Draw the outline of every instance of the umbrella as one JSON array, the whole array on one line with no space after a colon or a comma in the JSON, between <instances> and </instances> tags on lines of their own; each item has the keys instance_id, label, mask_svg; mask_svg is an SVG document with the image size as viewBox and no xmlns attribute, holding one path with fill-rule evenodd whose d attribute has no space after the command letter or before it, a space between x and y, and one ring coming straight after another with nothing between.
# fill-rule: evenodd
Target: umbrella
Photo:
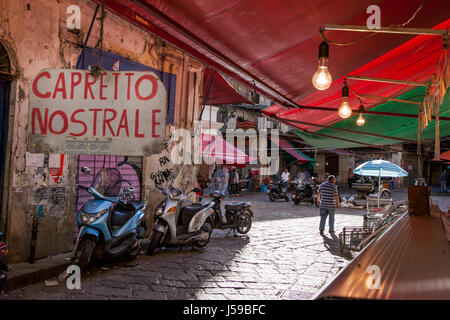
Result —
<instances>
[{"instance_id":1,"label":"umbrella","mask_svg":"<svg viewBox=\"0 0 450 320\"><path fill-rule=\"evenodd\" d=\"M403 177L408 176L408 172L403 169L397 165L388 161L383 160L379 159L380 160L374 160L366 162L358 166L353 172L356 174L363 176L379 176L378 204L379 208L380 191L381 181L381 177Z\"/></svg>"},{"instance_id":2,"label":"umbrella","mask_svg":"<svg viewBox=\"0 0 450 320\"><path fill-rule=\"evenodd\" d=\"M358 166L354 171L354 173L359 175L366 176L391 177L403 177L408 176L408 172L403 169L397 165L388 161L383 160L374 160L366 162Z\"/></svg>"}]
</instances>

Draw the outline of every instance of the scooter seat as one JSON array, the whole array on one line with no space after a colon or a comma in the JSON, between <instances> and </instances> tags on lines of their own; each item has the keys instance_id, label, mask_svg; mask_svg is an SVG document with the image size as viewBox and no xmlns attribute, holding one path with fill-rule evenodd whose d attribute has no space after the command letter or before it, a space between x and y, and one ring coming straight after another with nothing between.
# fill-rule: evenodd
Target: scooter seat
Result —
<instances>
[{"instance_id":1,"label":"scooter seat","mask_svg":"<svg viewBox=\"0 0 450 320\"><path fill-rule=\"evenodd\" d=\"M184 215L191 216L200 211L204 209L209 206L209 203L195 203L191 205L183 208L182 209L182 215Z\"/></svg>"},{"instance_id":2,"label":"scooter seat","mask_svg":"<svg viewBox=\"0 0 450 320\"><path fill-rule=\"evenodd\" d=\"M128 201L127 204L131 207L132 207L135 212L136 212L141 209L145 206L145 203L138 200L130 200L132 201Z\"/></svg>"},{"instance_id":3,"label":"scooter seat","mask_svg":"<svg viewBox=\"0 0 450 320\"><path fill-rule=\"evenodd\" d=\"M111 221L111 225L114 226L122 226L133 216L134 212L132 211L123 211L115 210L112 212Z\"/></svg>"},{"instance_id":4,"label":"scooter seat","mask_svg":"<svg viewBox=\"0 0 450 320\"><path fill-rule=\"evenodd\" d=\"M236 202L238 203L233 203L225 205L225 209L231 211L238 211L242 209L246 206L246 203L244 202Z\"/></svg>"}]
</instances>

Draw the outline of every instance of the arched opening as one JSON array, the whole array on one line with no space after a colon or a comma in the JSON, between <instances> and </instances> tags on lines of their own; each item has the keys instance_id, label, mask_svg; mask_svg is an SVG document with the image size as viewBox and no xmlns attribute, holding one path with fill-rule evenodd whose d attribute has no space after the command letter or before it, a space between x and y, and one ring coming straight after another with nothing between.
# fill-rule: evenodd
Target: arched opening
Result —
<instances>
[{"instance_id":1,"label":"arched opening","mask_svg":"<svg viewBox=\"0 0 450 320\"><path fill-rule=\"evenodd\" d=\"M0 41L0 231L7 232L1 229L6 227L6 215L3 204L6 199L4 189L6 175L8 171L7 168L8 129L10 110L10 98L11 82L13 78L12 73L11 59L5 46Z\"/></svg>"}]
</instances>

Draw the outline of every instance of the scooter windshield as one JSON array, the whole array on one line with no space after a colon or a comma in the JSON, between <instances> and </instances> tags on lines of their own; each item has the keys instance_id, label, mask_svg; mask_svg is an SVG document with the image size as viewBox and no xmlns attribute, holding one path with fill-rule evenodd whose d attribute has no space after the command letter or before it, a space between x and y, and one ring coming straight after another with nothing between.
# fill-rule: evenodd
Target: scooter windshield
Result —
<instances>
[{"instance_id":1,"label":"scooter windshield","mask_svg":"<svg viewBox=\"0 0 450 320\"><path fill-rule=\"evenodd\" d=\"M92 187L98 192L104 196L109 197L118 197L120 193L123 180L121 174L117 169L113 168L102 168L97 174L94 180Z\"/></svg>"}]
</instances>

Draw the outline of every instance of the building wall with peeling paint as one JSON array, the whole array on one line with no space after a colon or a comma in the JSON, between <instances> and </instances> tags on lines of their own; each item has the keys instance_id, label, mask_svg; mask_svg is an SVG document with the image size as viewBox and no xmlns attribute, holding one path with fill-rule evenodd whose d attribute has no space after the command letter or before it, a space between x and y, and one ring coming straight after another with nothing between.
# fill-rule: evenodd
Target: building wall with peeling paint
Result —
<instances>
[{"instance_id":1,"label":"building wall with peeling paint","mask_svg":"<svg viewBox=\"0 0 450 320\"><path fill-rule=\"evenodd\" d=\"M0 219L0 229L6 228L7 240L10 250L9 261L14 262L27 260L30 252L31 234L31 222L34 215L39 216L39 223L36 246L36 258L71 251L73 244L73 232L75 225L75 184L78 165L78 156L65 156L60 168L61 176L56 178L52 175L51 158L55 160L55 155L44 155L38 156L26 153L30 82L37 73L44 68L74 68L90 25L96 4L86 0L38 0L18 1L0 0L0 41L6 48L10 56L13 78L11 85L9 140L6 167L6 177ZM102 49L112 53L162 71L176 74L176 91L174 127L166 126L166 139L174 128L186 128L192 130L193 119L198 120L201 108L200 94L203 84L203 65L170 45L136 27L108 11L105 21ZM153 208L159 200L151 182L150 173L157 171L160 164L147 159L143 162L142 197ZM74 3L81 8L81 30L78 34L68 31L66 22L68 15L65 10ZM185 180L189 178L194 186L196 171L194 167L187 166L181 170L176 180ZM87 46L94 48L99 39L100 27L98 19L94 25Z\"/></svg>"}]
</instances>

